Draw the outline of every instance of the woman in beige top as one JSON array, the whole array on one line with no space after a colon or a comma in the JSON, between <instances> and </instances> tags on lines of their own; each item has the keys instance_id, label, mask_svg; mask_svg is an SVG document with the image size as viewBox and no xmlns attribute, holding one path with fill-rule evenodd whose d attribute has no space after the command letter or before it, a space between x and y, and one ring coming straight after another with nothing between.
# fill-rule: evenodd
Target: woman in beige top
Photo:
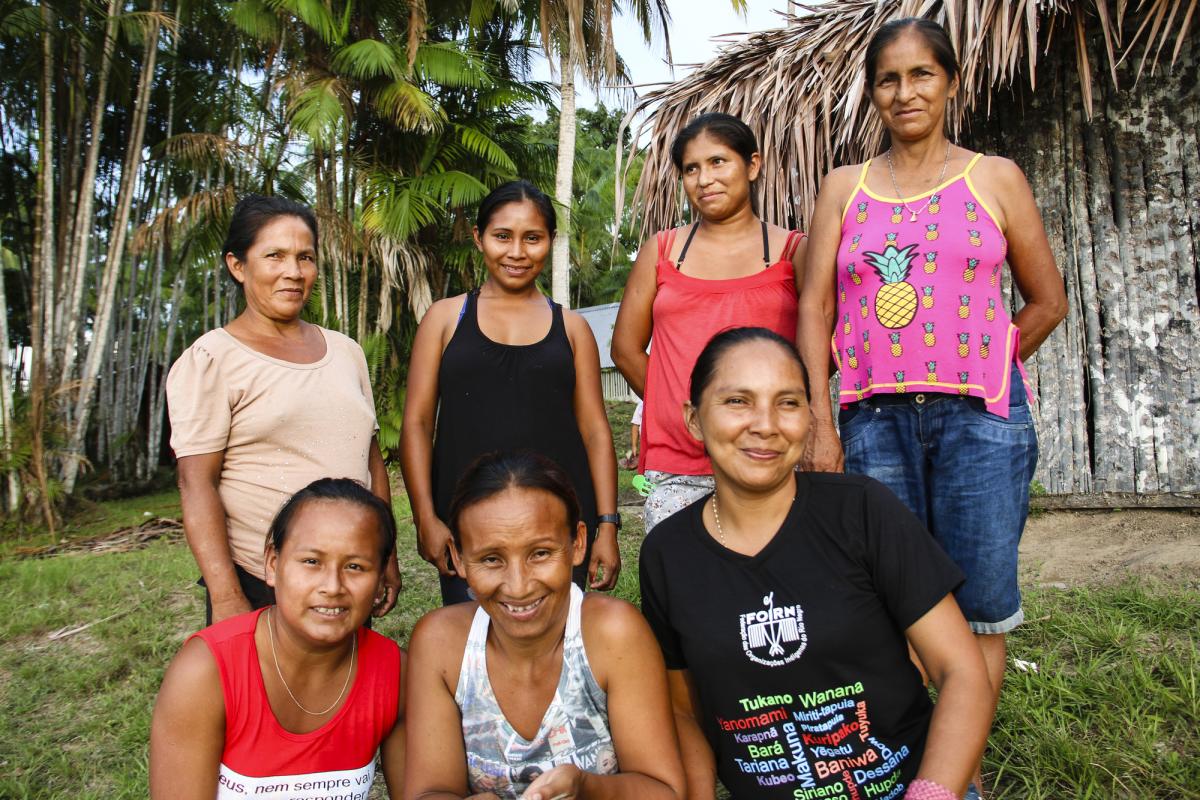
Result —
<instances>
[{"instance_id":1,"label":"woman in beige top","mask_svg":"<svg viewBox=\"0 0 1200 800\"><path fill-rule=\"evenodd\" d=\"M317 224L310 208L281 198L250 195L237 203L223 251L226 266L245 298L245 310L227 326L203 334L173 365L167 385L172 447L176 453L185 533L206 585L209 623L273 603L273 593L263 580L266 535L273 517L288 497L319 477L348 477L359 481L391 506L388 477L375 436L377 426L365 357L359 345L344 335L301 320L300 316L316 280ZM393 553L374 612L379 617L393 608L400 585L399 568Z\"/></svg>"}]
</instances>

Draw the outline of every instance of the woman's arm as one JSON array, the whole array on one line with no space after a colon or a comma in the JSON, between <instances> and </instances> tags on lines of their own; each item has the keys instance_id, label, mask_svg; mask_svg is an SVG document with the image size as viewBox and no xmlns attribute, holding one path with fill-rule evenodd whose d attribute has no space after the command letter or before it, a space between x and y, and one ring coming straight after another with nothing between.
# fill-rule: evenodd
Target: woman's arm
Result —
<instances>
[{"instance_id":1,"label":"woman's arm","mask_svg":"<svg viewBox=\"0 0 1200 800\"><path fill-rule=\"evenodd\" d=\"M612 337L611 356L618 369L638 396L644 398L648 361L647 348L650 344L653 327L652 309L657 290L657 280L656 275L658 252L656 236L642 243L626 284L617 316Z\"/></svg>"},{"instance_id":2,"label":"woman's arm","mask_svg":"<svg viewBox=\"0 0 1200 800\"><path fill-rule=\"evenodd\" d=\"M1014 162L1003 158L991 157L984 160L988 174L988 184L995 188L1003 219L996 222L1003 225L1008 245L1007 259L1012 270L1015 284L1025 304L1015 316L1014 322L1020 331L1020 357L1027 360L1066 316L1068 309L1064 283L1053 257L1039 210L1024 174Z\"/></svg>"},{"instance_id":3,"label":"woman's arm","mask_svg":"<svg viewBox=\"0 0 1200 800\"><path fill-rule=\"evenodd\" d=\"M402 473L409 498L418 535L418 550L421 557L436 567L442 575L450 576L454 574L448 558L449 531L444 522L436 516L432 491L432 458L438 395L438 373L444 345L444 330L455 312L452 304L462 298L438 301L430 309L418 327L410 359L400 443Z\"/></svg>"},{"instance_id":4,"label":"woman's arm","mask_svg":"<svg viewBox=\"0 0 1200 800\"><path fill-rule=\"evenodd\" d=\"M455 800L468 796L466 758L460 714L446 671L453 661L456 673L461 660L466 638L451 623L455 616L465 613L459 607L451 607L432 612L423 617L414 628L410 642L406 685L408 692L408 728L420 733L407 742L403 797L407 800ZM467 604L467 610L473 613L473 604Z\"/></svg>"},{"instance_id":5,"label":"woman's arm","mask_svg":"<svg viewBox=\"0 0 1200 800\"><path fill-rule=\"evenodd\" d=\"M952 595L946 595L942 600L907 629L905 634L939 692L917 777L934 782L962 796L980 760L988 735L994 711L993 695L982 654Z\"/></svg>"},{"instance_id":6,"label":"woman's arm","mask_svg":"<svg viewBox=\"0 0 1200 800\"><path fill-rule=\"evenodd\" d=\"M665 669L659 648L647 623L636 608L623 600L591 595L584 602L583 635L597 678L607 695L609 724L620 772L614 775L596 775L567 764L546 772L531 784L524 796L530 800L549 800L560 795L597 800L624 798L675 800L685 796L684 772L672 722Z\"/></svg>"},{"instance_id":7,"label":"woman's arm","mask_svg":"<svg viewBox=\"0 0 1200 800\"><path fill-rule=\"evenodd\" d=\"M224 745L225 721L224 701L218 668L212 654L201 639L192 639L183 646L166 671L154 708L151 727L149 777L151 800L211 800L217 793L220 763Z\"/></svg>"},{"instance_id":8,"label":"woman's arm","mask_svg":"<svg viewBox=\"0 0 1200 800\"><path fill-rule=\"evenodd\" d=\"M212 623L252 610L250 604L243 593L235 571L234 563L229 545L226 514L218 490L225 451L213 452L178 458L177 471L185 535L202 575L212 603Z\"/></svg>"},{"instance_id":9,"label":"woman's arm","mask_svg":"<svg viewBox=\"0 0 1200 800\"><path fill-rule=\"evenodd\" d=\"M841 472L843 468L843 452L833 420L833 410L829 396L830 366L830 341L836 317L835 279L837 251L841 241L842 211L857 180L858 167L842 167L828 174L824 180L817 199L806 256L802 291L800 296L797 344L810 379L810 406L813 417L813 429L802 466L807 471Z\"/></svg>"},{"instance_id":10,"label":"woman's arm","mask_svg":"<svg viewBox=\"0 0 1200 800\"><path fill-rule=\"evenodd\" d=\"M715 756L698 722L695 710L698 706L695 684L689 670L667 670L670 699L686 777L687 800L714 800L717 777Z\"/></svg>"},{"instance_id":11,"label":"woman's arm","mask_svg":"<svg viewBox=\"0 0 1200 800\"><path fill-rule=\"evenodd\" d=\"M378 444L377 437L373 436L370 443L368 467L371 478L371 491L391 509L392 505L390 486L390 478ZM385 592L383 599L372 611L373 616L381 617L387 614L394 606L402 586L402 580L399 568L397 554L393 548L393 553L386 566L383 581Z\"/></svg>"},{"instance_id":12,"label":"woman's arm","mask_svg":"<svg viewBox=\"0 0 1200 800\"><path fill-rule=\"evenodd\" d=\"M397 717L393 728L380 745L380 755L385 781L387 785L389 797L399 797L402 791L405 761L406 700L408 675L408 662L405 651L400 649L400 686Z\"/></svg>"},{"instance_id":13,"label":"woman's arm","mask_svg":"<svg viewBox=\"0 0 1200 800\"><path fill-rule=\"evenodd\" d=\"M576 313L566 312L566 328L573 348L576 377L574 399L574 412L586 452L599 514L617 514L617 466L611 431L607 418L602 392L598 349L590 328L584 319ZM614 588L621 568L616 525L609 522L599 523L588 569L589 588L606 591Z\"/></svg>"}]
</instances>

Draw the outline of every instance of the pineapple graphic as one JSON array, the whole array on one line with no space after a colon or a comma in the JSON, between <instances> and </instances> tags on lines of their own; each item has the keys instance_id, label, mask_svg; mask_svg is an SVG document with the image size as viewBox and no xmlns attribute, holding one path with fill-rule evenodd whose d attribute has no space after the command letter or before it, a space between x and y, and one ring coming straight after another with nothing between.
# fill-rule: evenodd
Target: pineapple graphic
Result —
<instances>
[{"instance_id":1,"label":"pineapple graphic","mask_svg":"<svg viewBox=\"0 0 1200 800\"><path fill-rule=\"evenodd\" d=\"M852 241L848 249L848 252L852 253L856 251L862 236L861 234L854 234L852 237Z\"/></svg>"},{"instance_id":2,"label":"pineapple graphic","mask_svg":"<svg viewBox=\"0 0 1200 800\"><path fill-rule=\"evenodd\" d=\"M855 348L849 346L846 350L848 364L851 369L858 369L858 360Z\"/></svg>"},{"instance_id":3,"label":"pineapple graphic","mask_svg":"<svg viewBox=\"0 0 1200 800\"><path fill-rule=\"evenodd\" d=\"M890 220L892 224L897 224L901 222L902 216L901 217L902 207L900 206L893 206L891 215Z\"/></svg>"},{"instance_id":4,"label":"pineapple graphic","mask_svg":"<svg viewBox=\"0 0 1200 800\"><path fill-rule=\"evenodd\" d=\"M936 259L938 254L937 251L929 251L924 254L925 258L924 270L926 274L932 274L936 273L937 267Z\"/></svg>"},{"instance_id":5,"label":"pineapple graphic","mask_svg":"<svg viewBox=\"0 0 1200 800\"><path fill-rule=\"evenodd\" d=\"M868 205L866 202L861 202L857 204L856 223L861 225L867 221L868 217L867 211Z\"/></svg>"},{"instance_id":6,"label":"pineapple graphic","mask_svg":"<svg viewBox=\"0 0 1200 800\"><path fill-rule=\"evenodd\" d=\"M846 299L846 292L844 283L839 282L839 303L845 303Z\"/></svg>"},{"instance_id":7,"label":"pineapple graphic","mask_svg":"<svg viewBox=\"0 0 1200 800\"><path fill-rule=\"evenodd\" d=\"M936 374L937 362L932 360L926 362L927 371L926 380L929 383L936 383L938 379Z\"/></svg>"},{"instance_id":8,"label":"pineapple graphic","mask_svg":"<svg viewBox=\"0 0 1200 800\"><path fill-rule=\"evenodd\" d=\"M931 285L922 286L923 295L921 299L921 304L924 309L932 309L934 306L934 295L933 297L934 287Z\"/></svg>"},{"instance_id":9,"label":"pineapple graphic","mask_svg":"<svg viewBox=\"0 0 1200 800\"><path fill-rule=\"evenodd\" d=\"M989 278L989 286L995 287L997 283L998 275L1000 269L1000 265L998 264L993 267Z\"/></svg>"},{"instance_id":10,"label":"pineapple graphic","mask_svg":"<svg viewBox=\"0 0 1200 800\"><path fill-rule=\"evenodd\" d=\"M891 342L890 347L890 352L893 357L900 357L903 352L900 333L896 333L891 333L889 336Z\"/></svg>"},{"instance_id":11,"label":"pineapple graphic","mask_svg":"<svg viewBox=\"0 0 1200 800\"><path fill-rule=\"evenodd\" d=\"M965 332L960 332L958 335L958 340L957 353L959 357L967 357L969 354L969 333Z\"/></svg>"},{"instance_id":12,"label":"pineapple graphic","mask_svg":"<svg viewBox=\"0 0 1200 800\"><path fill-rule=\"evenodd\" d=\"M935 241L938 237L938 223L926 224L926 231L925 238L929 241Z\"/></svg>"},{"instance_id":13,"label":"pineapple graphic","mask_svg":"<svg viewBox=\"0 0 1200 800\"><path fill-rule=\"evenodd\" d=\"M966 211L966 217L967 221L973 223L977 221L978 217L976 203L968 201L965 203ZM861 209L863 206L859 205Z\"/></svg>"},{"instance_id":14,"label":"pineapple graphic","mask_svg":"<svg viewBox=\"0 0 1200 800\"><path fill-rule=\"evenodd\" d=\"M866 297L859 297L860 309L860 314L861 318L866 319L868 315L868 301Z\"/></svg>"},{"instance_id":15,"label":"pineapple graphic","mask_svg":"<svg viewBox=\"0 0 1200 800\"><path fill-rule=\"evenodd\" d=\"M964 319L969 318L970 313L969 306L971 298L969 295L962 295L959 297L960 303L958 313L959 318Z\"/></svg>"},{"instance_id":16,"label":"pineapple graphic","mask_svg":"<svg viewBox=\"0 0 1200 800\"><path fill-rule=\"evenodd\" d=\"M850 315L848 313L843 316L843 334L847 336L851 333Z\"/></svg>"},{"instance_id":17,"label":"pineapple graphic","mask_svg":"<svg viewBox=\"0 0 1200 800\"><path fill-rule=\"evenodd\" d=\"M916 312L917 300L915 288L907 281L911 268L912 252L917 245L909 245L899 250L889 244L882 253L867 252L865 255L883 282L875 297L874 305L876 317L884 327L894 329L903 327L911 323Z\"/></svg>"},{"instance_id":18,"label":"pineapple graphic","mask_svg":"<svg viewBox=\"0 0 1200 800\"><path fill-rule=\"evenodd\" d=\"M905 382L905 371L895 371L894 374L896 381L896 393L905 393L907 389Z\"/></svg>"},{"instance_id":19,"label":"pineapple graphic","mask_svg":"<svg viewBox=\"0 0 1200 800\"><path fill-rule=\"evenodd\" d=\"M871 348L869 334L869 330L865 330L862 332L863 344L863 350L864 354L869 354Z\"/></svg>"},{"instance_id":20,"label":"pineapple graphic","mask_svg":"<svg viewBox=\"0 0 1200 800\"><path fill-rule=\"evenodd\" d=\"M959 394L964 395L968 394L968 386L966 385L969 378L969 372L965 371L961 371L957 373L959 380Z\"/></svg>"},{"instance_id":21,"label":"pineapple graphic","mask_svg":"<svg viewBox=\"0 0 1200 800\"><path fill-rule=\"evenodd\" d=\"M856 396L856 400L863 400L862 382L855 382L854 387Z\"/></svg>"},{"instance_id":22,"label":"pineapple graphic","mask_svg":"<svg viewBox=\"0 0 1200 800\"><path fill-rule=\"evenodd\" d=\"M924 327L923 342L926 347L933 347L936 343L936 339L934 329L936 324L932 322L925 322Z\"/></svg>"},{"instance_id":23,"label":"pineapple graphic","mask_svg":"<svg viewBox=\"0 0 1200 800\"><path fill-rule=\"evenodd\" d=\"M897 241L898 233L886 233L885 236L884 249L889 247L893 248L897 248Z\"/></svg>"},{"instance_id":24,"label":"pineapple graphic","mask_svg":"<svg viewBox=\"0 0 1200 800\"><path fill-rule=\"evenodd\" d=\"M983 334L981 337L981 344L979 348L979 355L981 359L988 359L990 352L990 346L991 336L987 334Z\"/></svg>"},{"instance_id":25,"label":"pineapple graphic","mask_svg":"<svg viewBox=\"0 0 1200 800\"><path fill-rule=\"evenodd\" d=\"M929 199L929 203L926 209L932 214L938 214L940 211L940 195L934 194Z\"/></svg>"},{"instance_id":26,"label":"pineapple graphic","mask_svg":"<svg viewBox=\"0 0 1200 800\"><path fill-rule=\"evenodd\" d=\"M972 229L968 231L970 245L976 247L980 247L982 243L980 232L977 230Z\"/></svg>"},{"instance_id":27,"label":"pineapple graphic","mask_svg":"<svg viewBox=\"0 0 1200 800\"><path fill-rule=\"evenodd\" d=\"M854 285L859 286L862 282L862 277L856 271L856 264L852 262L845 267Z\"/></svg>"},{"instance_id":28,"label":"pineapple graphic","mask_svg":"<svg viewBox=\"0 0 1200 800\"><path fill-rule=\"evenodd\" d=\"M966 266L963 273L963 280L967 283L972 283L975 279L977 265L978 267L979 260L974 258L968 258Z\"/></svg>"},{"instance_id":29,"label":"pineapple graphic","mask_svg":"<svg viewBox=\"0 0 1200 800\"><path fill-rule=\"evenodd\" d=\"M868 385L870 385L873 378L872 374L874 369L869 365L866 369L866 373L867 381Z\"/></svg>"},{"instance_id":30,"label":"pineapple graphic","mask_svg":"<svg viewBox=\"0 0 1200 800\"><path fill-rule=\"evenodd\" d=\"M988 299L988 307L985 313L985 319L989 322L995 321L996 311L995 299Z\"/></svg>"}]
</instances>

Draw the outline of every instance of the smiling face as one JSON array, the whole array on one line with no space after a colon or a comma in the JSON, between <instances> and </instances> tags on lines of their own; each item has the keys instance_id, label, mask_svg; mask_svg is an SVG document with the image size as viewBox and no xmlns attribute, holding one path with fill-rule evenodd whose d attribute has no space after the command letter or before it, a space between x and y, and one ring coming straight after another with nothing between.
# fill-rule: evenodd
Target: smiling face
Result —
<instances>
[{"instance_id":1,"label":"smiling face","mask_svg":"<svg viewBox=\"0 0 1200 800\"><path fill-rule=\"evenodd\" d=\"M571 525L563 502L546 490L512 487L468 507L461 512L458 523L462 548L451 547L456 569L466 580L478 601L498 629L511 638L527 641L541 637L559 635L566 621L573 568L582 563L586 549L586 529L583 523Z\"/></svg>"},{"instance_id":2,"label":"smiling face","mask_svg":"<svg viewBox=\"0 0 1200 800\"><path fill-rule=\"evenodd\" d=\"M952 79L938 62L932 50L921 34L910 28L902 32L880 51L873 83L870 88L872 102L892 136L905 141L917 140L943 129L948 99L959 89L957 77Z\"/></svg>"},{"instance_id":3,"label":"smiling face","mask_svg":"<svg viewBox=\"0 0 1200 800\"><path fill-rule=\"evenodd\" d=\"M522 200L501 205L492 214L484 231L474 228L474 240L483 257L490 279L506 290L517 291L528 287L541 272L553 241L542 213L531 200Z\"/></svg>"},{"instance_id":4,"label":"smiling face","mask_svg":"<svg viewBox=\"0 0 1200 800\"><path fill-rule=\"evenodd\" d=\"M311 229L301 218L290 215L279 215L263 226L246 252L244 261L240 261L231 253L226 253L226 263L233 277L242 285L248 309L272 321L291 322L298 318L312 290L317 274L315 244Z\"/></svg>"},{"instance_id":5,"label":"smiling face","mask_svg":"<svg viewBox=\"0 0 1200 800\"><path fill-rule=\"evenodd\" d=\"M775 489L789 479L802 456L810 427L810 417L801 370L795 359L779 343L765 340L753 340L730 346L719 358L711 379L700 396L699 406L685 405L685 422L692 435L704 444L719 484L724 481L751 492L763 492Z\"/></svg>"},{"instance_id":6,"label":"smiling face","mask_svg":"<svg viewBox=\"0 0 1200 800\"><path fill-rule=\"evenodd\" d=\"M371 509L350 502L314 499L296 510L280 552L269 546L266 555L266 582L275 589L279 625L298 637L324 646L341 642L364 624L380 592L382 575L381 536L378 517Z\"/></svg>"},{"instance_id":7,"label":"smiling face","mask_svg":"<svg viewBox=\"0 0 1200 800\"><path fill-rule=\"evenodd\" d=\"M702 130L684 149L681 168L684 188L692 207L706 219L719 220L727 218L750 203L750 184L757 178L761 164L760 156L755 152L748 164L733 148Z\"/></svg>"}]
</instances>

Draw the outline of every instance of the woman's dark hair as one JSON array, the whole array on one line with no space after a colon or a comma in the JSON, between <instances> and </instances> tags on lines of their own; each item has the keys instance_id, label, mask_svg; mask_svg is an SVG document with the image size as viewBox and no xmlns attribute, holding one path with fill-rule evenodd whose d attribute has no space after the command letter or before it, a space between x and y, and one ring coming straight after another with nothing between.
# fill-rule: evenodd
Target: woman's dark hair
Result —
<instances>
[{"instance_id":1,"label":"woman's dark hair","mask_svg":"<svg viewBox=\"0 0 1200 800\"><path fill-rule=\"evenodd\" d=\"M711 382L722 358L727 351L741 344L756 341L766 341L779 344L800 369L806 400L809 394L809 385L807 372L793 342L773 331L762 327L737 327L726 329L713 336L705 346L698 357L691 373L689 399L692 406L699 407L703 392Z\"/></svg>"},{"instance_id":2,"label":"woman's dark hair","mask_svg":"<svg viewBox=\"0 0 1200 800\"><path fill-rule=\"evenodd\" d=\"M541 214L549 234L553 236L556 231L556 214L553 203L547 195L527 180L522 179L504 183L492 190L480 203L477 214L476 226L480 234L484 232L493 216L499 208L510 203L528 201L532 202Z\"/></svg>"},{"instance_id":3,"label":"woman's dark hair","mask_svg":"<svg viewBox=\"0 0 1200 800\"><path fill-rule=\"evenodd\" d=\"M937 62L944 70L951 81L959 74L959 66L954 47L943 27L931 19L912 17L907 17L888 22L880 27L874 34L867 45L864 62L865 78L868 89L874 84L878 60L882 51L905 31L911 29L922 37Z\"/></svg>"},{"instance_id":4,"label":"woman's dark hair","mask_svg":"<svg viewBox=\"0 0 1200 800\"><path fill-rule=\"evenodd\" d=\"M381 565L385 564L395 548L396 536L396 525L391 508L383 501L358 482L349 478L321 478L304 487L289 498L274 518L269 530L269 540L277 553L281 552L292 522L298 511L310 502L325 501L348 502L373 511L377 517L379 525Z\"/></svg>"},{"instance_id":5,"label":"woman's dark hair","mask_svg":"<svg viewBox=\"0 0 1200 800\"><path fill-rule=\"evenodd\" d=\"M245 261L246 253L262 228L279 216L293 216L302 220L309 228L313 237L314 249L318 242L318 233L316 216L311 208L282 197L251 194L243 197L236 205L231 219L226 239L222 248L222 257L231 253L239 261Z\"/></svg>"},{"instance_id":6,"label":"woman's dark hair","mask_svg":"<svg viewBox=\"0 0 1200 800\"><path fill-rule=\"evenodd\" d=\"M702 133L706 133L734 151L749 165L752 156L758 152L758 143L753 131L739 118L726 113L710 112L696 117L676 135L671 147L671 160L678 171L682 172L684 152L688 144Z\"/></svg>"},{"instance_id":7,"label":"woman's dark hair","mask_svg":"<svg viewBox=\"0 0 1200 800\"><path fill-rule=\"evenodd\" d=\"M569 533L573 536L576 523L581 519L579 502L569 477L561 467L550 459L533 451L520 450L488 453L476 459L465 471L458 482L450 504L448 524L456 546L461 550L461 536L460 519L465 510L511 488L542 490L552 494L562 502L565 510Z\"/></svg>"}]
</instances>

